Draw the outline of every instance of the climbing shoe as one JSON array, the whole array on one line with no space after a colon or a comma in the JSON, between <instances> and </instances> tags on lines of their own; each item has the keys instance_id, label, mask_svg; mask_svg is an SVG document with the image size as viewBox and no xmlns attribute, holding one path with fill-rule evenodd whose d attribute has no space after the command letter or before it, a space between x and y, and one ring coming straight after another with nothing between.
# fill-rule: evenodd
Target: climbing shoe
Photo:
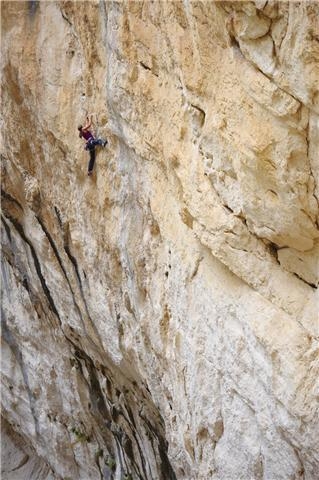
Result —
<instances>
[{"instance_id":1,"label":"climbing shoe","mask_svg":"<svg viewBox=\"0 0 319 480\"><path fill-rule=\"evenodd\" d=\"M106 139L104 143L103 142L103 147L105 147L108 143L108 142Z\"/></svg>"}]
</instances>

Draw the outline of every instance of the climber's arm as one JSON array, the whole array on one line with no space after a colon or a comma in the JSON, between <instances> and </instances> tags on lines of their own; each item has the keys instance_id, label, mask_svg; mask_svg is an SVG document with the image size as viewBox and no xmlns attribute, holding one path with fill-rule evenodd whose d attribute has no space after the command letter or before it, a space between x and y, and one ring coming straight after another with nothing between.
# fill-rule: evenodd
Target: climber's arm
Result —
<instances>
[{"instance_id":1,"label":"climber's arm","mask_svg":"<svg viewBox=\"0 0 319 480\"><path fill-rule=\"evenodd\" d=\"M83 130L87 130L91 127L92 123L92 116L93 118L92 114L91 117L87 116L86 120L86 124L83 128Z\"/></svg>"}]
</instances>

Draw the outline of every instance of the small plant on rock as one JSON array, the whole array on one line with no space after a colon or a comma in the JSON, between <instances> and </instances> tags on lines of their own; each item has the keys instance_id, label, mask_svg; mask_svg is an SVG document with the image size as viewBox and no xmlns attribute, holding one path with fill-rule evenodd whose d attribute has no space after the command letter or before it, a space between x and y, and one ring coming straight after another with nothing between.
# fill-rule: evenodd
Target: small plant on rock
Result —
<instances>
[{"instance_id":1,"label":"small plant on rock","mask_svg":"<svg viewBox=\"0 0 319 480\"><path fill-rule=\"evenodd\" d=\"M90 438L83 432L75 427L74 426L71 430L74 435L76 436L77 442L89 442Z\"/></svg>"},{"instance_id":2,"label":"small plant on rock","mask_svg":"<svg viewBox=\"0 0 319 480\"><path fill-rule=\"evenodd\" d=\"M95 456L96 460L97 460L103 456L103 449L100 448L96 451Z\"/></svg>"},{"instance_id":3,"label":"small plant on rock","mask_svg":"<svg viewBox=\"0 0 319 480\"><path fill-rule=\"evenodd\" d=\"M114 472L116 468L116 462L114 458L110 456L108 457L106 457L105 462L106 465Z\"/></svg>"}]
</instances>

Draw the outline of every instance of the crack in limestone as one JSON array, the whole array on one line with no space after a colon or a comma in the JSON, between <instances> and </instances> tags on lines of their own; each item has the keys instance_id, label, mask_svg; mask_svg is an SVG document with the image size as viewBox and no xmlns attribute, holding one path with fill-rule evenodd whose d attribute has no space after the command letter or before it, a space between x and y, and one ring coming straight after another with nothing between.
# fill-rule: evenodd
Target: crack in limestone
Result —
<instances>
[{"instance_id":1,"label":"crack in limestone","mask_svg":"<svg viewBox=\"0 0 319 480\"><path fill-rule=\"evenodd\" d=\"M194 279L198 272L200 264L203 261L204 257L205 256L201 256L197 258L195 265L190 277L190 281L192 281Z\"/></svg>"},{"instance_id":2,"label":"crack in limestone","mask_svg":"<svg viewBox=\"0 0 319 480\"><path fill-rule=\"evenodd\" d=\"M202 244L210 249L211 253L239 278L273 304L277 305L281 309L290 315L307 331L309 331L309 322L305 316L306 326L303 325L303 313L306 308L313 308L315 300L313 296L314 290L305 282L299 280L296 276L291 273L284 271L273 257L266 250L265 245L260 242L251 234L250 250L242 253L249 258L254 259L256 266L254 269L249 269L246 257L242 258L235 254L236 249L232 248L224 239L224 235L223 231L208 231L205 226L197 220L194 225L194 234ZM290 285L290 292L288 297L286 287L288 281Z\"/></svg>"},{"instance_id":3,"label":"crack in limestone","mask_svg":"<svg viewBox=\"0 0 319 480\"><path fill-rule=\"evenodd\" d=\"M18 206L22 211L23 209L23 208L19 201L17 200L8 193L3 189L1 187L1 196L7 200L13 203Z\"/></svg>"},{"instance_id":4,"label":"crack in limestone","mask_svg":"<svg viewBox=\"0 0 319 480\"><path fill-rule=\"evenodd\" d=\"M2 214L1 217L1 219L5 229L9 242L10 243L12 242L11 231L9 226L5 220L5 218Z\"/></svg>"},{"instance_id":5,"label":"crack in limestone","mask_svg":"<svg viewBox=\"0 0 319 480\"><path fill-rule=\"evenodd\" d=\"M316 290L318 287L319 286L312 283L308 282L297 274L298 273L292 272L291 272L296 278L312 288Z\"/></svg>"},{"instance_id":6,"label":"crack in limestone","mask_svg":"<svg viewBox=\"0 0 319 480\"><path fill-rule=\"evenodd\" d=\"M226 209L227 213L234 218L238 218L246 229L248 233L254 237L258 241L264 242L269 240L270 244L268 246L269 252L280 267L281 265L277 254L274 255L274 248L277 252L278 248L277 245L273 242L264 237L258 236L254 231L250 229L247 223L247 219L242 215L234 214L233 210L226 204L224 202L220 194L213 183L210 182L212 188L214 192L218 198L220 202L222 207ZM318 288L315 284L308 282L294 272L288 270L288 272L310 287L316 289ZM313 178L315 183L314 175L311 169L311 164L308 153L309 147L308 131L306 129L307 151L307 157L309 162L309 166L310 174ZM317 225L317 223L309 214L309 213L302 209L301 212L305 214L309 220L313 225ZM238 248L232 245L227 242L228 246L233 249L245 252L249 252L246 248ZM227 234L234 233L232 234L239 236L233 230L229 231L225 230L224 233ZM272 228L268 225L265 225L268 229L276 233L276 230ZM312 193L318 202L318 200L314 192ZM308 128L309 130L309 121L308 123ZM204 155L201 153L202 157ZM208 176L206 173L204 175Z\"/></svg>"},{"instance_id":7,"label":"crack in limestone","mask_svg":"<svg viewBox=\"0 0 319 480\"><path fill-rule=\"evenodd\" d=\"M99 346L99 347L103 349L102 343L96 327L89 312L89 311L83 288L81 279L76 258L72 255L69 247L68 244L64 244L64 249L73 266L76 276L81 295L81 297L83 301L86 314L91 326L92 332L93 332L95 337L96 337L95 340Z\"/></svg>"},{"instance_id":8,"label":"crack in limestone","mask_svg":"<svg viewBox=\"0 0 319 480\"><path fill-rule=\"evenodd\" d=\"M249 226L248 226L246 217L242 214L235 214L231 207L230 207L225 203L220 194L211 180L210 182L211 186L214 192L219 200L221 205L226 211L226 212L230 217L238 219L241 223L249 235L251 235L259 242L264 243L267 239L257 236L255 232L250 230ZM245 252L250 252L246 249L242 248L237 248L231 245L227 242L230 247L237 250L241 250ZM237 236L239 236L232 230L229 231L225 230L224 233L227 234L232 233ZM280 264L277 256L271 255L279 266ZM271 227L268 226L266 227L275 232ZM275 245L272 241L271 243L275 248ZM205 155L201 153L202 156ZM203 174L206 175L208 174Z\"/></svg>"},{"instance_id":9,"label":"crack in limestone","mask_svg":"<svg viewBox=\"0 0 319 480\"><path fill-rule=\"evenodd\" d=\"M73 27L73 24L72 23L62 10L60 10L61 14L63 18L69 25Z\"/></svg>"},{"instance_id":10,"label":"crack in limestone","mask_svg":"<svg viewBox=\"0 0 319 480\"><path fill-rule=\"evenodd\" d=\"M8 471L9 473L14 472L18 470L24 466L28 462L29 458L30 458L28 454L25 454L25 455L22 459L18 464L17 466L12 469Z\"/></svg>"},{"instance_id":11,"label":"crack in limestone","mask_svg":"<svg viewBox=\"0 0 319 480\"><path fill-rule=\"evenodd\" d=\"M235 47L233 44L233 48L237 48L244 59L263 75L270 81L275 84L278 89L285 93L299 103L302 103L302 101L296 97L290 92L286 90L275 82L273 76L264 72L254 61L247 57L243 51L241 46L240 45L240 39L237 38L234 32L230 32L228 31L229 36L231 40L231 44L235 43ZM274 54L275 52L275 44L273 39L271 35L270 34L271 41L272 39L273 48ZM276 54L272 56L276 57ZM264 35L265 36L269 34Z\"/></svg>"},{"instance_id":12,"label":"crack in limestone","mask_svg":"<svg viewBox=\"0 0 319 480\"><path fill-rule=\"evenodd\" d=\"M307 145L307 151L306 153L309 165L310 174L313 180L314 184L314 186L312 194L316 200L319 208L319 199L316 194L316 190L317 184L315 176L313 172L311 162L309 157L310 141L310 123L309 114L308 117L308 122L307 126L305 130L305 137ZM316 225L319 227L318 223L316 221ZM309 108L308 111L309 113Z\"/></svg>"},{"instance_id":13,"label":"crack in limestone","mask_svg":"<svg viewBox=\"0 0 319 480\"><path fill-rule=\"evenodd\" d=\"M75 293L73 289L67 273L60 256L57 248L55 244L51 235L47 229L44 223L40 218L41 217L35 216L38 221L41 227L47 238L56 258L62 271L65 278L70 289L74 305L84 328L85 328L85 325L81 309L78 304L75 298ZM84 301L86 312L91 321L91 319L88 314L88 310L85 301ZM81 289L81 293L83 297L83 292Z\"/></svg>"},{"instance_id":14,"label":"crack in limestone","mask_svg":"<svg viewBox=\"0 0 319 480\"><path fill-rule=\"evenodd\" d=\"M73 291L67 273L63 264L57 248L54 242L52 237L46 227L44 223L39 216L36 215L35 217L37 220L46 236L53 251L57 260L64 275L72 293L73 295Z\"/></svg>"},{"instance_id":15,"label":"crack in limestone","mask_svg":"<svg viewBox=\"0 0 319 480\"><path fill-rule=\"evenodd\" d=\"M41 269L40 263L38 258L34 247L30 240L27 237L22 226L15 218L8 214L7 213L6 218L11 222L22 239L29 247L33 260L36 272L40 281L44 294L47 299L50 310L52 311L58 320L60 327L62 324L61 319L52 297L49 289L47 285Z\"/></svg>"}]
</instances>

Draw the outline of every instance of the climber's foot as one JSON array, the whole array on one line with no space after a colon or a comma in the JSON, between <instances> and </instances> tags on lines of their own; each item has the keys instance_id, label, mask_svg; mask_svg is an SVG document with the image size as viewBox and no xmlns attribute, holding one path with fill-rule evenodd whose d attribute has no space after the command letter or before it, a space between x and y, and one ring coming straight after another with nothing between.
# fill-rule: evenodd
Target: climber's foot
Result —
<instances>
[{"instance_id":1,"label":"climber's foot","mask_svg":"<svg viewBox=\"0 0 319 480\"><path fill-rule=\"evenodd\" d=\"M88 171L88 176L91 176L93 172L92 171Z\"/></svg>"},{"instance_id":2,"label":"climber's foot","mask_svg":"<svg viewBox=\"0 0 319 480\"><path fill-rule=\"evenodd\" d=\"M105 147L107 145L108 141L106 139L104 143L103 142L103 147Z\"/></svg>"}]
</instances>

